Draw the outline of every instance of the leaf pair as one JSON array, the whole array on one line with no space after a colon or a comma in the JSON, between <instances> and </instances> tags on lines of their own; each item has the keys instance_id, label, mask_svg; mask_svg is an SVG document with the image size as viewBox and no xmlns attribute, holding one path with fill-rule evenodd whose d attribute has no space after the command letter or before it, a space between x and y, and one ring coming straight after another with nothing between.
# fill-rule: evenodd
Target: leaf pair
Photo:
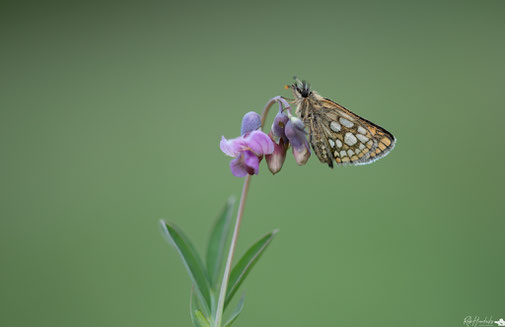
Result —
<instances>
[{"instance_id":1,"label":"leaf pair","mask_svg":"<svg viewBox=\"0 0 505 327\"><path fill-rule=\"evenodd\" d=\"M192 292L190 303L191 318L194 326L197 327L211 327L211 321L204 315L200 309L200 306L195 302L199 301L195 298L194 292ZM243 308L244 302L244 296L242 296L232 314L224 326L225 327L230 327L233 323L238 317Z\"/></svg>"},{"instance_id":2,"label":"leaf pair","mask_svg":"<svg viewBox=\"0 0 505 327\"><path fill-rule=\"evenodd\" d=\"M228 252L227 241L231 227L231 222L234 200L230 198L221 214L216 221L210 234L206 255L206 265L204 265L194 246L181 230L173 224L161 220L163 234L176 249L180 255L191 279L193 286L191 301L191 316L193 323L196 327L208 327L212 325L215 316L220 278L222 274L225 259ZM273 231L264 236L250 247L234 267L231 272L227 289L224 308L226 308L244 280L272 240L277 231ZM229 320L224 326L229 327L237 318L243 307L244 297L242 297Z\"/></svg>"}]
</instances>

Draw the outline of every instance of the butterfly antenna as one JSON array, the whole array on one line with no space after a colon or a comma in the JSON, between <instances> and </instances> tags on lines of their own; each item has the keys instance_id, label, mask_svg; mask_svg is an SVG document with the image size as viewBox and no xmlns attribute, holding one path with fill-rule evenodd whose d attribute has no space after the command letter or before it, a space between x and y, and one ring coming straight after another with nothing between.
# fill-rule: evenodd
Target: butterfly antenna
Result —
<instances>
[{"instance_id":1,"label":"butterfly antenna","mask_svg":"<svg viewBox=\"0 0 505 327\"><path fill-rule=\"evenodd\" d=\"M308 92L310 91L310 85L307 81L303 80L302 83L302 90L306 90L304 91Z\"/></svg>"}]
</instances>

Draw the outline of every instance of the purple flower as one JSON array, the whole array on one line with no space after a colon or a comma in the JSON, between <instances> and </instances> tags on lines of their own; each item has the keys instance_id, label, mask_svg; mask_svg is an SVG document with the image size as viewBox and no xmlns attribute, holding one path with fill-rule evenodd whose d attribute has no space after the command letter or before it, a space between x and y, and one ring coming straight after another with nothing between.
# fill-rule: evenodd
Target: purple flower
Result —
<instances>
[{"instance_id":1,"label":"purple flower","mask_svg":"<svg viewBox=\"0 0 505 327\"><path fill-rule=\"evenodd\" d=\"M261 125L261 120L258 114L251 112L245 115L242 122L242 126L241 130L243 134L236 138L228 140L223 136L220 143L221 150L227 155L234 158L230 163L230 167L233 175L237 177L243 177L249 174L258 174L259 170L259 164L264 155L271 154L274 150L274 144L268 135L258 129Z\"/></svg>"}]
</instances>

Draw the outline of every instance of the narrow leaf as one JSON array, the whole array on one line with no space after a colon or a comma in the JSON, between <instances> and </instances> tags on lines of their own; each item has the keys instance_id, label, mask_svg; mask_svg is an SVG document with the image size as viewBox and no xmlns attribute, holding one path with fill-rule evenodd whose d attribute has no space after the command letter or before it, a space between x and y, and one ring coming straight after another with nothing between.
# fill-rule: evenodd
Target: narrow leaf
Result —
<instances>
[{"instance_id":1,"label":"narrow leaf","mask_svg":"<svg viewBox=\"0 0 505 327\"><path fill-rule=\"evenodd\" d=\"M226 322L225 327L230 327L233 323L238 317L242 310L243 309L244 301L245 296L242 296L233 313L229 320Z\"/></svg>"},{"instance_id":2,"label":"narrow leaf","mask_svg":"<svg viewBox=\"0 0 505 327\"><path fill-rule=\"evenodd\" d=\"M198 324L197 327L210 327L210 325L209 321L208 321L200 310L196 310L194 314L195 314L195 322L196 320Z\"/></svg>"},{"instance_id":3,"label":"narrow leaf","mask_svg":"<svg viewBox=\"0 0 505 327\"><path fill-rule=\"evenodd\" d=\"M226 254L226 243L230 229L233 210L235 199L230 197L220 216L216 221L213 228L208 242L206 259L207 267L207 271L209 278L211 287L217 287L218 277L220 274Z\"/></svg>"},{"instance_id":4,"label":"narrow leaf","mask_svg":"<svg viewBox=\"0 0 505 327\"><path fill-rule=\"evenodd\" d=\"M190 241L178 227L174 225L161 220L161 224L164 235L167 239L176 249L180 255L193 283L195 291L204 307L205 313L209 314L210 310L211 300L210 288L203 264L196 250Z\"/></svg>"},{"instance_id":5,"label":"narrow leaf","mask_svg":"<svg viewBox=\"0 0 505 327\"><path fill-rule=\"evenodd\" d=\"M232 270L229 280L224 307L225 309L229 303L240 286L252 268L258 260L272 240L275 234L279 231L275 230L272 232L267 234L251 246L242 257L235 266Z\"/></svg>"},{"instance_id":6,"label":"narrow leaf","mask_svg":"<svg viewBox=\"0 0 505 327\"><path fill-rule=\"evenodd\" d=\"M194 286L193 286L191 291L190 300L190 313L192 322L195 327L209 327L211 319L203 314L204 308L195 292Z\"/></svg>"}]
</instances>

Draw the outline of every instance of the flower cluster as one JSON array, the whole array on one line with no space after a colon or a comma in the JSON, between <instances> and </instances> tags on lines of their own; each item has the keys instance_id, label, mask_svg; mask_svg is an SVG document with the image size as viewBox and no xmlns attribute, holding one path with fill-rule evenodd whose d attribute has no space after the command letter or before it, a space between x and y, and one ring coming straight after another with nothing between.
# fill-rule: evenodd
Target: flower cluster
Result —
<instances>
[{"instance_id":1,"label":"flower cluster","mask_svg":"<svg viewBox=\"0 0 505 327\"><path fill-rule=\"evenodd\" d=\"M310 156L310 150L303 122L298 118L290 114L289 106L284 107L285 100L279 97L273 99L279 102L279 111L274 120L271 130L268 135L261 131L261 117L255 112L249 112L242 118L241 136L233 139L227 139L223 136L220 143L221 150L227 155L234 158L230 163L230 167L233 175L237 177L242 177L248 175L258 174L260 161L265 157L269 169L274 175L281 170L286 157L286 152L291 144L295 160L298 165L304 165L308 160Z\"/></svg>"},{"instance_id":2,"label":"flower cluster","mask_svg":"<svg viewBox=\"0 0 505 327\"><path fill-rule=\"evenodd\" d=\"M241 131L241 136L228 140L223 135L219 146L223 152L227 155L234 158L230 163L230 167L233 175L237 177L243 177L247 175L259 174L259 164L264 155L272 154L274 150L274 144L269 136L260 130L261 126L261 118L256 112L249 112L243 117Z\"/></svg>"}]
</instances>

